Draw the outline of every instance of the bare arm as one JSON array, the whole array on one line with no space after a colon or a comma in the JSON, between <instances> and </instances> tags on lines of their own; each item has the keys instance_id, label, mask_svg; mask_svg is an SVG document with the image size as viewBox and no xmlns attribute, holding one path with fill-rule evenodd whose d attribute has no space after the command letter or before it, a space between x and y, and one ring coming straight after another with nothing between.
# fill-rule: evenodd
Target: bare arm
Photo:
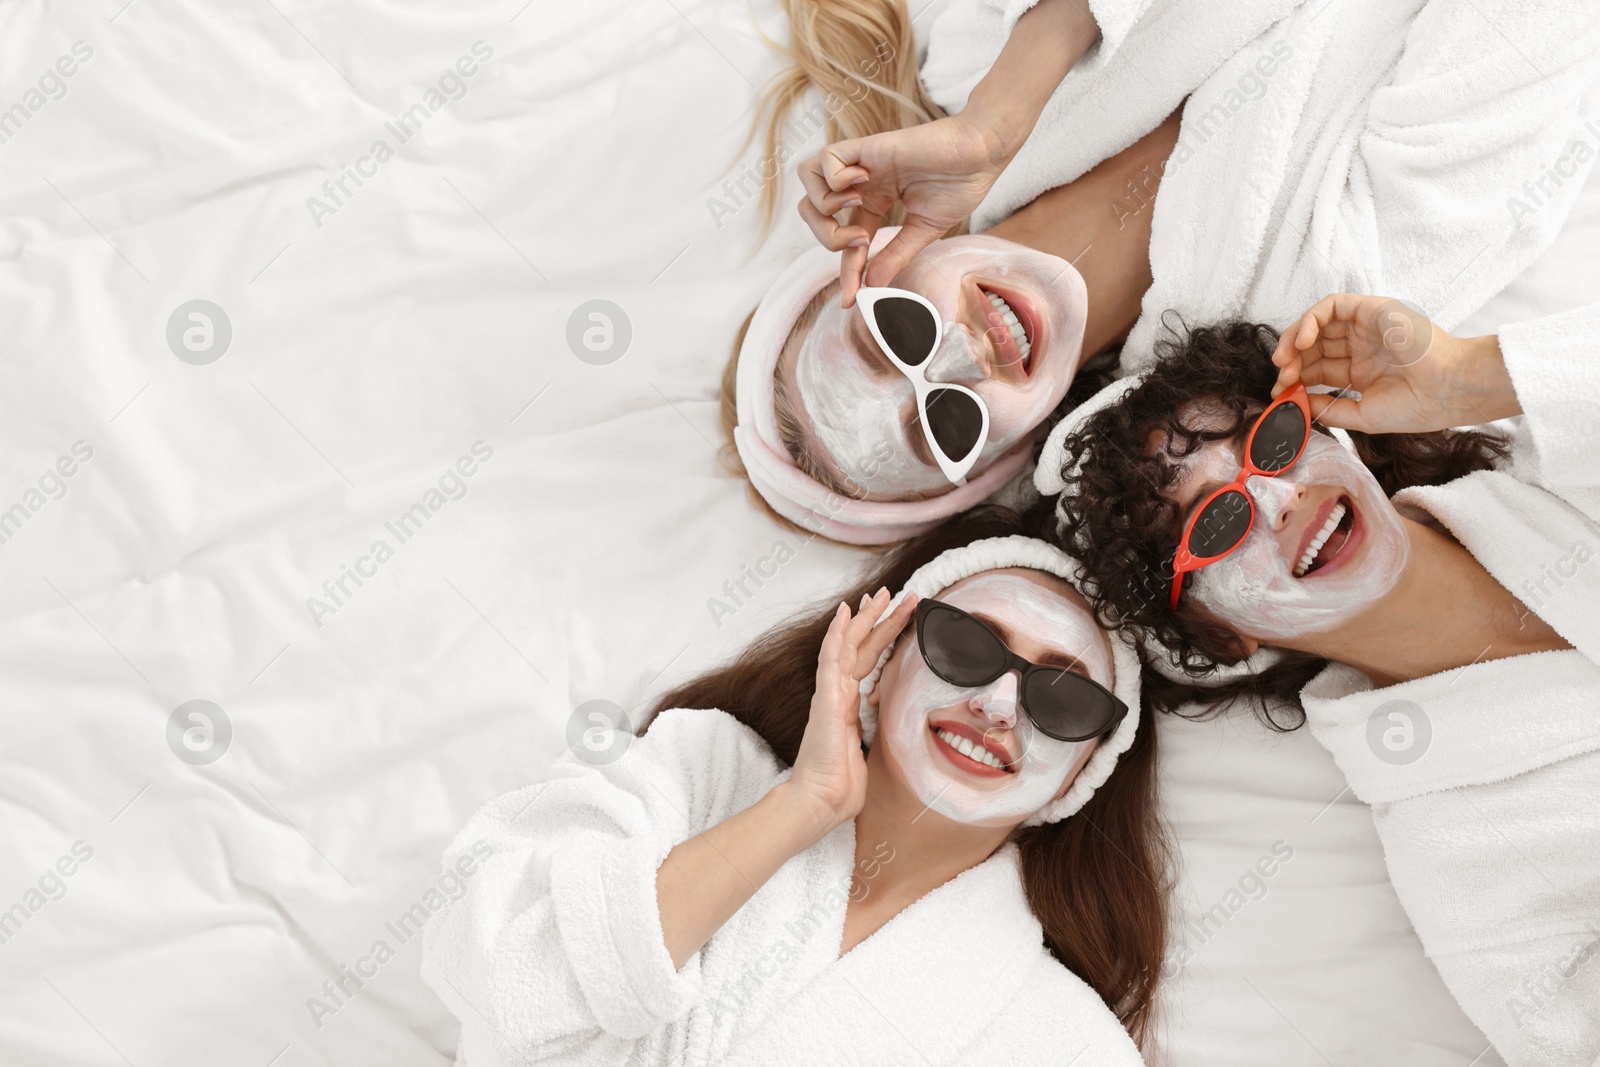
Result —
<instances>
[{"instance_id":1,"label":"bare arm","mask_svg":"<svg viewBox=\"0 0 1600 1067\"><path fill-rule=\"evenodd\" d=\"M772 789L766 796L746 810L673 848L657 872L657 900L665 943L675 967L681 968L786 861L813 845L833 827L819 821L816 807L794 793L785 781Z\"/></svg>"},{"instance_id":2,"label":"bare arm","mask_svg":"<svg viewBox=\"0 0 1600 1067\"><path fill-rule=\"evenodd\" d=\"M1061 80L1100 36L1100 29L1084 0L1042 0L1022 15L990 71L976 84L961 115L975 121L988 135L1001 170L1017 154Z\"/></svg>"},{"instance_id":3,"label":"bare arm","mask_svg":"<svg viewBox=\"0 0 1600 1067\"><path fill-rule=\"evenodd\" d=\"M1048 191L987 232L1058 256L1073 263L1084 278L1089 299L1083 350L1087 358L1125 337L1139 316L1142 297L1152 283L1149 254L1153 208L1163 169L1177 142L1181 109L1132 146L1099 164L1071 183Z\"/></svg>"},{"instance_id":4,"label":"bare arm","mask_svg":"<svg viewBox=\"0 0 1600 1067\"><path fill-rule=\"evenodd\" d=\"M656 897L664 940L675 967L681 968L783 864L858 814L865 799L867 768L862 750L859 683L876 665L880 654L909 622L917 597L908 595L886 618L878 619L892 599L887 588L870 598L864 597L856 615L841 603L819 651L817 681L806 729L789 779L775 786L753 806L673 848L657 871Z\"/></svg>"},{"instance_id":5,"label":"bare arm","mask_svg":"<svg viewBox=\"0 0 1600 1067\"><path fill-rule=\"evenodd\" d=\"M1084 0L1042 0L1022 15L993 66L973 90L966 107L957 114L908 128L837 142L800 164L797 172L807 192L798 209L818 240L827 248L842 251L841 304L849 308L859 285L886 285L926 247L969 216L1022 145L1063 77L1099 37L1100 30ZM907 218L898 235L868 263L868 243L896 202L904 204ZM850 208L850 222L841 225L833 216Z\"/></svg>"}]
</instances>

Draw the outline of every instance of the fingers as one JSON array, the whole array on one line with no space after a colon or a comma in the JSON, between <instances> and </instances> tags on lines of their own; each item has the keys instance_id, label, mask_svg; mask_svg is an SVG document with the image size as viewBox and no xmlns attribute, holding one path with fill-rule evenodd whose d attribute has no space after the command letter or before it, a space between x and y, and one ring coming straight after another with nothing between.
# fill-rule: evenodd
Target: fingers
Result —
<instances>
[{"instance_id":1,"label":"fingers","mask_svg":"<svg viewBox=\"0 0 1600 1067\"><path fill-rule=\"evenodd\" d=\"M857 685L870 666L862 670L859 666L863 652L862 640L871 635L876 621L889 599L888 589L880 589L878 594L863 597L854 615L846 603L841 602L830 621L819 651L816 678L817 694L843 694ZM846 720L854 712L854 708L830 699L821 706L839 709ZM881 644L872 662L882 650ZM819 706L814 700L813 713Z\"/></svg>"},{"instance_id":2,"label":"fingers","mask_svg":"<svg viewBox=\"0 0 1600 1067\"><path fill-rule=\"evenodd\" d=\"M1296 347L1295 330L1285 332L1272 361L1279 366L1279 372L1270 394L1275 398L1298 383L1309 387L1315 384L1330 384L1330 377L1342 377L1340 384L1348 384L1349 376L1346 361L1315 341L1303 351Z\"/></svg>"},{"instance_id":3,"label":"fingers","mask_svg":"<svg viewBox=\"0 0 1600 1067\"><path fill-rule=\"evenodd\" d=\"M1338 293L1328 295L1308 309L1296 322L1281 335L1272 358L1274 364L1282 368L1295 352L1304 352L1312 347L1325 333L1329 336L1347 336L1350 323L1355 321L1368 306L1383 302L1382 298L1373 297L1361 294Z\"/></svg>"},{"instance_id":4,"label":"fingers","mask_svg":"<svg viewBox=\"0 0 1600 1067\"><path fill-rule=\"evenodd\" d=\"M841 264L841 307L848 309L854 305L857 292L863 284L869 284L865 281L870 247L870 236L876 234L891 206L862 194L863 203L850 211L852 225L865 231L868 236L867 240L853 241L844 251Z\"/></svg>"},{"instance_id":5,"label":"fingers","mask_svg":"<svg viewBox=\"0 0 1600 1067\"><path fill-rule=\"evenodd\" d=\"M799 213L819 243L831 251L842 251L857 243L863 251L876 228L869 229L856 224L854 219L849 225L840 224L832 215L822 212L807 198L802 198L797 205Z\"/></svg>"},{"instance_id":6,"label":"fingers","mask_svg":"<svg viewBox=\"0 0 1600 1067\"><path fill-rule=\"evenodd\" d=\"M1310 355L1303 361L1298 374L1298 380L1308 387L1319 385L1342 389L1352 386L1351 361L1347 358L1324 354Z\"/></svg>"},{"instance_id":7,"label":"fingers","mask_svg":"<svg viewBox=\"0 0 1600 1067\"><path fill-rule=\"evenodd\" d=\"M1277 398L1286 390L1298 383L1307 387L1325 386L1337 389L1347 389L1353 385L1348 359L1309 354L1304 358L1297 356L1281 369L1278 377L1271 390L1272 397ZM1326 394L1314 393L1309 395L1312 402L1313 418L1318 416L1318 403L1329 399ZM1329 423L1354 429L1359 427L1339 422Z\"/></svg>"},{"instance_id":8,"label":"fingers","mask_svg":"<svg viewBox=\"0 0 1600 1067\"><path fill-rule=\"evenodd\" d=\"M921 219L909 218L890 243L871 259L864 277L864 284L871 286L886 286L935 240L939 238L944 231Z\"/></svg>"},{"instance_id":9,"label":"fingers","mask_svg":"<svg viewBox=\"0 0 1600 1067\"><path fill-rule=\"evenodd\" d=\"M888 598L887 589L871 596L864 596L853 614L847 603L841 602L830 623L819 652L819 680L824 669L829 668L848 670L853 666L857 652L863 640L871 631Z\"/></svg>"},{"instance_id":10,"label":"fingers","mask_svg":"<svg viewBox=\"0 0 1600 1067\"><path fill-rule=\"evenodd\" d=\"M857 293L862 286L869 253L869 241L864 241L845 248L841 262L841 308L848 309L854 306Z\"/></svg>"},{"instance_id":11,"label":"fingers","mask_svg":"<svg viewBox=\"0 0 1600 1067\"><path fill-rule=\"evenodd\" d=\"M833 215L847 208L859 205L862 201L862 195L849 185L841 191L831 188L818 166L818 160L814 157L797 168L797 173L806 192L806 199L823 214Z\"/></svg>"},{"instance_id":12,"label":"fingers","mask_svg":"<svg viewBox=\"0 0 1600 1067\"><path fill-rule=\"evenodd\" d=\"M1275 352L1272 361L1280 367L1279 371L1271 392L1271 397L1276 398L1284 391L1299 382L1304 361L1298 353L1286 356L1281 363L1279 359L1280 352ZM1284 340L1280 340L1280 347L1284 344ZM1286 332L1285 339L1289 336Z\"/></svg>"},{"instance_id":13,"label":"fingers","mask_svg":"<svg viewBox=\"0 0 1600 1067\"><path fill-rule=\"evenodd\" d=\"M1309 388L1313 386L1325 386L1338 389L1348 388L1354 385L1351 362L1347 356L1316 349L1310 352L1292 357L1281 369L1271 391L1272 398L1276 398L1297 383Z\"/></svg>"},{"instance_id":14,"label":"fingers","mask_svg":"<svg viewBox=\"0 0 1600 1067\"><path fill-rule=\"evenodd\" d=\"M853 617L847 604L841 602L835 613L825 634L819 655L821 659L837 658L838 651L844 647L847 631Z\"/></svg>"},{"instance_id":15,"label":"fingers","mask_svg":"<svg viewBox=\"0 0 1600 1067\"><path fill-rule=\"evenodd\" d=\"M1317 303L1281 334L1271 361L1281 368L1285 367L1301 353L1310 348L1317 341L1330 313L1332 297L1327 297Z\"/></svg>"},{"instance_id":16,"label":"fingers","mask_svg":"<svg viewBox=\"0 0 1600 1067\"><path fill-rule=\"evenodd\" d=\"M884 651L904 629L914 613L918 597L913 593L908 593L887 617L882 614L893 598L887 588L881 588L877 593L862 598L855 614L851 618L845 605L841 605L830 625L819 659L819 684L823 676L823 666L827 665L841 675L848 674L851 680L858 681L871 671Z\"/></svg>"},{"instance_id":17,"label":"fingers","mask_svg":"<svg viewBox=\"0 0 1600 1067\"><path fill-rule=\"evenodd\" d=\"M870 173L860 164L862 152L862 139L850 139L827 146L817 155L818 171L832 190L843 191L868 180Z\"/></svg>"},{"instance_id":18,"label":"fingers","mask_svg":"<svg viewBox=\"0 0 1600 1067\"><path fill-rule=\"evenodd\" d=\"M1271 395L1276 397L1295 384L1343 387L1351 384L1350 339L1359 315L1374 298L1358 294L1337 293L1327 296L1308 309L1298 320L1281 334L1270 360L1280 369Z\"/></svg>"},{"instance_id":19,"label":"fingers","mask_svg":"<svg viewBox=\"0 0 1600 1067\"><path fill-rule=\"evenodd\" d=\"M851 621L851 614L847 605L842 602L835 612L826 632L818 655L817 688L823 691L838 677L841 654L844 648L846 631Z\"/></svg>"},{"instance_id":20,"label":"fingers","mask_svg":"<svg viewBox=\"0 0 1600 1067\"><path fill-rule=\"evenodd\" d=\"M1326 394L1310 394L1311 407L1314 420L1331 427L1336 427L1363 432L1372 432L1360 409L1358 401L1348 397L1337 397Z\"/></svg>"},{"instance_id":21,"label":"fingers","mask_svg":"<svg viewBox=\"0 0 1600 1067\"><path fill-rule=\"evenodd\" d=\"M882 588L877 593L863 597L857 614L846 631L844 652L853 653L861 647L862 643L869 635L890 598L887 588Z\"/></svg>"},{"instance_id":22,"label":"fingers","mask_svg":"<svg viewBox=\"0 0 1600 1067\"><path fill-rule=\"evenodd\" d=\"M1296 341L1306 320L1304 316L1281 333L1271 358L1272 363L1281 368L1286 367L1289 362L1297 357L1302 348Z\"/></svg>"},{"instance_id":23,"label":"fingers","mask_svg":"<svg viewBox=\"0 0 1600 1067\"><path fill-rule=\"evenodd\" d=\"M882 653L903 631L914 615L919 598L914 592L908 592L890 614L875 624L860 646L857 662L857 677L863 677L873 669ZM887 589L880 592L887 598ZM877 611L881 613L882 608L878 606Z\"/></svg>"},{"instance_id":24,"label":"fingers","mask_svg":"<svg viewBox=\"0 0 1600 1067\"><path fill-rule=\"evenodd\" d=\"M1321 330L1337 320L1351 321L1360 313L1363 303L1373 299L1360 294L1336 293L1328 295L1307 310L1296 325L1296 346L1302 350L1308 348L1316 339Z\"/></svg>"},{"instance_id":25,"label":"fingers","mask_svg":"<svg viewBox=\"0 0 1600 1067\"><path fill-rule=\"evenodd\" d=\"M881 213L863 210L864 196L855 187L868 179L867 171L853 163L852 142L842 142L803 162L796 170L808 194L798 205L799 213L816 238L825 248L843 253L841 265L841 307L852 307L866 265L868 245L881 223ZM852 210L851 222L841 225L834 216L845 210Z\"/></svg>"},{"instance_id":26,"label":"fingers","mask_svg":"<svg viewBox=\"0 0 1600 1067\"><path fill-rule=\"evenodd\" d=\"M829 189L820 174L813 173L808 180L801 172L808 186L808 195L797 204L799 213L820 244L832 251L842 252L840 279L841 285L841 308L852 307L866 267L871 239L881 224L882 212L872 211L862 195L851 190L841 193ZM852 213L850 223L840 224L832 212L849 209Z\"/></svg>"}]
</instances>

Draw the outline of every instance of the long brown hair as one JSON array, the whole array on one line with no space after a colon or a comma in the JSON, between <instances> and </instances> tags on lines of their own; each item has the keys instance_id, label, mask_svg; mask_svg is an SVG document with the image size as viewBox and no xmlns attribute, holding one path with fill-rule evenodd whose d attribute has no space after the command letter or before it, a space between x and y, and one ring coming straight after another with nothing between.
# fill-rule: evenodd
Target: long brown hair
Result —
<instances>
[{"instance_id":1,"label":"long brown hair","mask_svg":"<svg viewBox=\"0 0 1600 1067\"><path fill-rule=\"evenodd\" d=\"M1142 728L1110 777L1076 815L1054 823L1015 831L1026 895L1054 956L1099 993L1141 1048L1152 1035L1155 992L1166 944L1170 878L1170 849L1158 811L1155 728L1146 712ZM851 604L878 588L901 589L915 570L945 551L983 538L1039 531L1007 509L989 506L973 510L899 547L842 594L759 638L731 663L665 693L652 708L651 716L670 708L718 708L730 714L759 734L783 763L793 764L808 720L818 654L835 605L842 599Z\"/></svg>"}]
</instances>

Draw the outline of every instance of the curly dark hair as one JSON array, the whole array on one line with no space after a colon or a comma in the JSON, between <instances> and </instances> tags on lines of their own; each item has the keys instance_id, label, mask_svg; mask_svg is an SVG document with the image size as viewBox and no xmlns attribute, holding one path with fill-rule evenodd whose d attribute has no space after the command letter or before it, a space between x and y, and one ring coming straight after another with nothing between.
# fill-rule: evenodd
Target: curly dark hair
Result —
<instances>
[{"instance_id":1,"label":"curly dark hair","mask_svg":"<svg viewBox=\"0 0 1600 1067\"><path fill-rule=\"evenodd\" d=\"M1174 316L1166 319L1167 336L1157 343L1155 367L1121 401L1091 416L1066 442L1063 474L1067 486L1058 503L1057 541L1085 565L1085 593L1107 626L1128 629L1175 651L1185 673L1198 678L1243 658L1246 648L1226 624L1199 617L1186 597L1176 611L1169 607L1173 557L1181 531L1181 509L1165 495L1178 479L1181 461L1209 441L1235 439L1269 400L1278 369L1269 361L1279 335L1267 325L1240 322L1190 329ZM1507 454L1506 438L1491 431L1464 429L1425 433L1378 435L1350 433L1358 455L1389 496L1409 486L1438 485L1489 467ZM1304 722L1297 694L1327 662L1313 655L1286 649L1280 664L1239 681L1208 687L1176 682L1148 671L1145 692L1155 707L1169 712L1198 702L1197 717L1212 715L1243 697L1270 728L1292 731ZM1206 397L1206 429L1188 425L1180 414L1192 401ZM1153 435L1169 434L1167 448L1151 454Z\"/></svg>"}]
</instances>

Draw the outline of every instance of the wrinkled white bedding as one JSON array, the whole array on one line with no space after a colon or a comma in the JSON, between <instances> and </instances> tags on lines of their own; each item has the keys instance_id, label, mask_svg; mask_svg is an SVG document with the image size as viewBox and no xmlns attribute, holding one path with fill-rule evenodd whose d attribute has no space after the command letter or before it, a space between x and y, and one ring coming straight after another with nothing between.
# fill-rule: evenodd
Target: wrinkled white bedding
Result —
<instances>
[{"instance_id":1,"label":"wrinkled white bedding","mask_svg":"<svg viewBox=\"0 0 1600 1067\"><path fill-rule=\"evenodd\" d=\"M67 9L21 0L0 6L0 108L26 112L0 125L0 591L0 760L0 1062L24 1064L444 1064L454 1048L456 1024L419 979L416 928L457 882L438 873L442 847L481 802L538 777L564 745L573 710L597 698L637 711L660 688L720 659L799 602L827 594L860 554L777 530L717 465L716 383L736 326L780 264L810 239L785 206L776 238L750 259L757 209L724 190L759 84L777 67L741 2L464 3L425 11L369 0L334 6L284 0L225 7L114 1ZM1167 1059L1176 1064L1467 1063L1484 1045L1446 995L1389 889L1371 819L1309 734L1269 738L1247 723L1164 723L1166 800L1185 849L1184 903L1211 922L1180 936L1193 953L1169 987ZM1561 243L1498 303L1515 316L1593 299L1600 202L1587 197ZM609 366L581 362L565 340L574 309L601 298L625 310L632 342ZM197 366L168 348L168 318L192 299L222 307L233 335L220 359ZM221 707L232 735L214 763L181 762L223 747L168 720L193 699ZM753 5L768 34L784 32L776 3Z\"/></svg>"}]
</instances>

